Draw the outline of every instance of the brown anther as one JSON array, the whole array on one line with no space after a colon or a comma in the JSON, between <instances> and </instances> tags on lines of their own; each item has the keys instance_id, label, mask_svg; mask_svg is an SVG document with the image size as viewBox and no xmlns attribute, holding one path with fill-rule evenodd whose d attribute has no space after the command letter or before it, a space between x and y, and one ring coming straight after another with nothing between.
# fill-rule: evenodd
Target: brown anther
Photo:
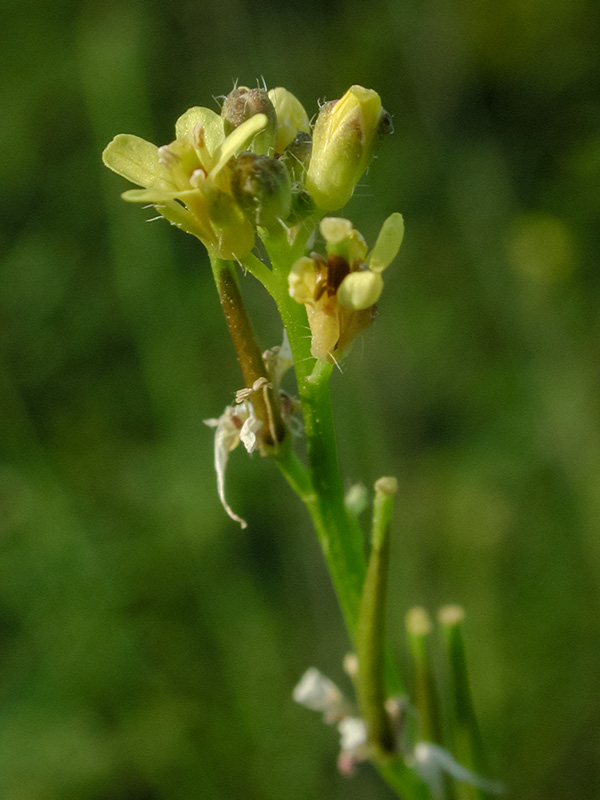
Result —
<instances>
[{"instance_id":1,"label":"brown anther","mask_svg":"<svg viewBox=\"0 0 600 800\"><path fill-rule=\"evenodd\" d=\"M341 256L329 255L327 262L327 289L329 297L335 295L339 287L344 279L351 271L347 260Z\"/></svg>"}]
</instances>

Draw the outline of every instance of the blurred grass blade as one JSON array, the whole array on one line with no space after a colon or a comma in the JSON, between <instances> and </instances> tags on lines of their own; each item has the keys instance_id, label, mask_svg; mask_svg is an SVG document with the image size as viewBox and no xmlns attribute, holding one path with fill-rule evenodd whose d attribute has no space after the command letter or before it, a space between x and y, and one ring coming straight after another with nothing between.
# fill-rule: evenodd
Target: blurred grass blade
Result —
<instances>
[{"instance_id":1,"label":"blurred grass blade","mask_svg":"<svg viewBox=\"0 0 600 800\"><path fill-rule=\"evenodd\" d=\"M470 688L463 633L464 611L459 605L449 605L441 608L438 613L438 621L442 629L448 673L449 702L451 706L451 748L458 763L478 774L485 774L483 759L483 748ZM462 783L455 783L456 797L460 800L482 800L490 795L475 787Z\"/></svg>"}]
</instances>

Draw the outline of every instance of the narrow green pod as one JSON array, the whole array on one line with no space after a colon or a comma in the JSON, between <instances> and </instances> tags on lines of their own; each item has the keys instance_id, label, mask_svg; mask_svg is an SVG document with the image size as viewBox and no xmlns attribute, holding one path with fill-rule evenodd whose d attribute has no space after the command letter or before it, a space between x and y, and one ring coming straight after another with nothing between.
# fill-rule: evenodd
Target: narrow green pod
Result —
<instances>
[{"instance_id":1,"label":"narrow green pod","mask_svg":"<svg viewBox=\"0 0 600 800\"><path fill-rule=\"evenodd\" d=\"M451 707L451 722L452 748L456 759L459 763L476 772L484 774L485 770L482 741L477 721L470 685L463 632L464 614L462 607L455 605L449 605L441 608L438 613L438 621L442 629L448 673L448 683ZM455 788L458 800L483 800L489 796L480 789L463 783L457 783Z\"/></svg>"},{"instance_id":2,"label":"narrow green pod","mask_svg":"<svg viewBox=\"0 0 600 800\"><path fill-rule=\"evenodd\" d=\"M414 684L412 700L418 711L419 719L419 738L430 742L442 744L441 722L438 693L436 688L430 648L430 635L432 627L429 615L425 609L420 607L413 607L407 613L405 622L408 642L412 663Z\"/></svg>"},{"instance_id":3,"label":"narrow green pod","mask_svg":"<svg viewBox=\"0 0 600 800\"><path fill-rule=\"evenodd\" d=\"M393 478L381 478L376 482L372 532L371 551L360 606L357 629L356 648L358 659L358 671L356 686L361 715L366 724L370 743L379 755L395 753L395 738L390 721L385 709L386 695L384 673L384 652L385 618L390 549L389 525L393 509L393 496L397 490L397 481Z\"/></svg>"}]
</instances>

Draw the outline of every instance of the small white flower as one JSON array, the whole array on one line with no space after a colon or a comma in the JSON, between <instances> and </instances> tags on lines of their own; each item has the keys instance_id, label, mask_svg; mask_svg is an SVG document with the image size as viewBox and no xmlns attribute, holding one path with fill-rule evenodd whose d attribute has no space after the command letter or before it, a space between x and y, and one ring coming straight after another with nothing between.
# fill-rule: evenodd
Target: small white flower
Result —
<instances>
[{"instance_id":1,"label":"small white flower","mask_svg":"<svg viewBox=\"0 0 600 800\"><path fill-rule=\"evenodd\" d=\"M326 723L331 723L344 718L348 712L347 703L342 693L336 685L316 668L311 667L305 673L293 692L293 698L297 703L315 711L322 712Z\"/></svg>"},{"instance_id":2,"label":"small white flower","mask_svg":"<svg viewBox=\"0 0 600 800\"><path fill-rule=\"evenodd\" d=\"M262 425L261 421L257 419L251 402L245 400L241 403L227 407L222 415L217 419L204 420L205 424L215 428L214 463L216 473L219 498L226 512L231 519L239 523L243 529L247 527L246 521L236 515L228 504L225 497L225 471L229 455L242 441L248 453L252 453L257 445L257 436Z\"/></svg>"},{"instance_id":3,"label":"small white flower","mask_svg":"<svg viewBox=\"0 0 600 800\"><path fill-rule=\"evenodd\" d=\"M344 502L346 509L356 516L358 516L367 508L369 501L369 495L365 486L360 483L356 483L349 488L345 495Z\"/></svg>"},{"instance_id":4,"label":"small white flower","mask_svg":"<svg viewBox=\"0 0 600 800\"><path fill-rule=\"evenodd\" d=\"M351 751L355 751L360 748L364 747L367 741L367 730L363 720L356 717L346 717L338 723L338 730L340 733L341 739L340 743L342 750Z\"/></svg>"},{"instance_id":5,"label":"small white flower","mask_svg":"<svg viewBox=\"0 0 600 800\"><path fill-rule=\"evenodd\" d=\"M440 746L429 742L420 741L416 744L412 756L412 765L419 776L428 785L435 800L444 800L444 772L457 780L475 787L483 791L500 795L505 789L501 783L483 778L460 764L455 760L449 752Z\"/></svg>"},{"instance_id":6,"label":"small white flower","mask_svg":"<svg viewBox=\"0 0 600 800\"><path fill-rule=\"evenodd\" d=\"M368 738L366 726L362 719L348 716L339 722L337 727L341 737L341 750L337 760L338 769L342 775L349 777L354 774L355 765L367 759L369 755Z\"/></svg>"},{"instance_id":7,"label":"small white flower","mask_svg":"<svg viewBox=\"0 0 600 800\"><path fill-rule=\"evenodd\" d=\"M251 454L257 448L257 434L260 430L262 426L262 422L254 415L254 411L251 404L246 404L251 406L252 412L245 420L239 433L239 438L248 453Z\"/></svg>"}]
</instances>

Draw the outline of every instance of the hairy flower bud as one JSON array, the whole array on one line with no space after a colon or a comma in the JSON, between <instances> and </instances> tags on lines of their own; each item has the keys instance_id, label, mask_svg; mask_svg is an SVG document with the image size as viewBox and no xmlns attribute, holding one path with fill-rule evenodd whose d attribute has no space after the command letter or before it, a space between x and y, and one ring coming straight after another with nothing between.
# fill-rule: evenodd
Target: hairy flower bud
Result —
<instances>
[{"instance_id":1,"label":"hairy flower bud","mask_svg":"<svg viewBox=\"0 0 600 800\"><path fill-rule=\"evenodd\" d=\"M300 131L286 148L281 156L281 160L285 165L288 170L293 181L303 181L311 156L312 148L312 138L310 134L306 132Z\"/></svg>"},{"instance_id":2,"label":"hairy flower bud","mask_svg":"<svg viewBox=\"0 0 600 800\"><path fill-rule=\"evenodd\" d=\"M231 180L232 193L239 205L253 224L268 228L287 218L290 213L292 200L292 190L289 176L284 166L276 159L268 156L249 153L243 153L235 160Z\"/></svg>"},{"instance_id":3,"label":"hairy flower bud","mask_svg":"<svg viewBox=\"0 0 600 800\"><path fill-rule=\"evenodd\" d=\"M357 183L369 165L378 143L383 135L389 131L391 123L389 116L382 107L379 95L374 91L356 85L351 87L340 100L327 103L321 109L314 126L312 155L306 178L306 186L312 195L318 207L329 212L342 207L351 197Z\"/></svg>"},{"instance_id":4,"label":"hairy flower bud","mask_svg":"<svg viewBox=\"0 0 600 800\"><path fill-rule=\"evenodd\" d=\"M292 194L291 211L286 221L288 225L295 225L310 216L314 211L315 205L311 195L299 183L292 185Z\"/></svg>"},{"instance_id":5,"label":"hairy flower bud","mask_svg":"<svg viewBox=\"0 0 600 800\"><path fill-rule=\"evenodd\" d=\"M253 152L259 154L273 154L277 132L277 117L275 109L265 89L250 89L246 87L238 87L228 94L222 106L221 113L224 123L225 134L228 135L244 122L259 113L264 114L268 120L266 128L255 137L251 146Z\"/></svg>"}]
</instances>

